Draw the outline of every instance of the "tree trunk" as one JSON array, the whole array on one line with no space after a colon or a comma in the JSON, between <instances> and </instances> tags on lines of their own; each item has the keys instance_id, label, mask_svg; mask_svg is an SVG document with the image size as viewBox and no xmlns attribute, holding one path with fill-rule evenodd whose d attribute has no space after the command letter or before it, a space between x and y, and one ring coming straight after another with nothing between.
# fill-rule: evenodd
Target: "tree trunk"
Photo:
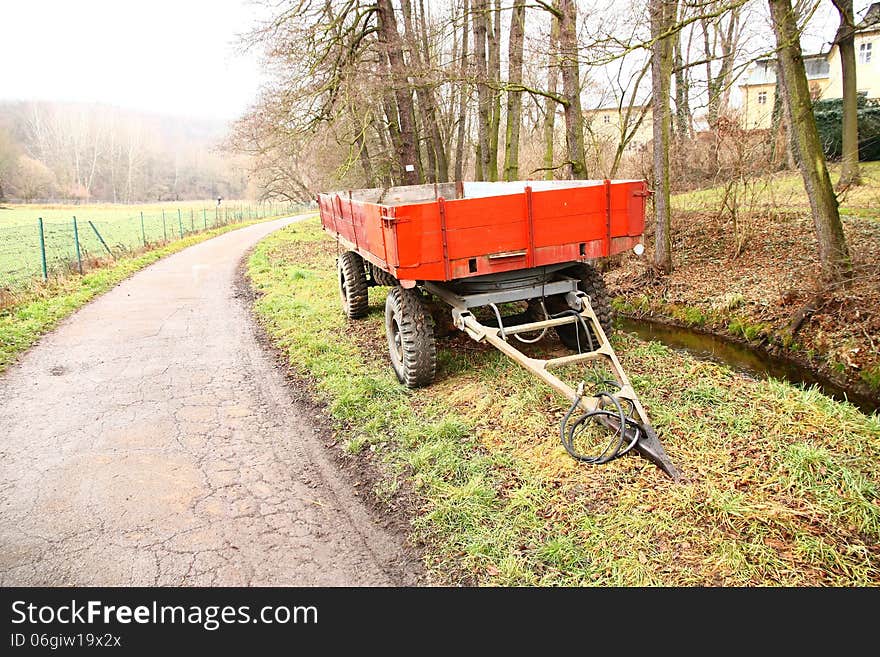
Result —
<instances>
[{"instance_id":1,"label":"tree trunk","mask_svg":"<svg viewBox=\"0 0 880 657\"><path fill-rule=\"evenodd\" d=\"M837 187L844 189L850 186L861 184L859 160L858 113L858 99L854 39L853 0L832 0L840 15L840 21L835 41L838 46L841 60L843 113L842 122L842 149L841 172Z\"/></svg>"},{"instance_id":2,"label":"tree trunk","mask_svg":"<svg viewBox=\"0 0 880 657\"><path fill-rule=\"evenodd\" d=\"M712 128L717 120L717 92L715 91L713 83L712 64L714 57L713 49L710 42L709 23L709 19L705 17L700 17L700 24L703 36L704 60L706 71L707 99L706 118L708 125Z\"/></svg>"},{"instance_id":3,"label":"tree trunk","mask_svg":"<svg viewBox=\"0 0 880 657\"><path fill-rule=\"evenodd\" d=\"M794 153L803 178L811 209L813 221L818 243L820 262L824 278L828 281L839 281L851 275L852 265L839 214L837 200L832 187L812 108L810 92L802 57L797 20L789 0L768 0L778 49L779 73L782 77L785 94L784 104L792 130Z\"/></svg>"},{"instance_id":4,"label":"tree trunk","mask_svg":"<svg viewBox=\"0 0 880 657\"><path fill-rule=\"evenodd\" d=\"M545 112L543 126L544 153L543 158L544 176L545 180L553 180L555 176L554 171L554 153L555 119L558 103L552 96L556 94L559 75L559 64L557 52L559 37L559 22L556 17L551 17L551 26L550 39L548 51L547 82L548 95L545 99Z\"/></svg>"},{"instance_id":5,"label":"tree trunk","mask_svg":"<svg viewBox=\"0 0 880 657\"><path fill-rule=\"evenodd\" d=\"M489 167L488 176L491 181L499 181L498 166L499 134L500 130L501 104L500 78L501 70L500 64L501 20L501 13L500 0L495 0L492 11L492 23L488 31L488 62L489 82L492 89L490 107L489 140Z\"/></svg>"},{"instance_id":6,"label":"tree trunk","mask_svg":"<svg viewBox=\"0 0 880 657\"><path fill-rule=\"evenodd\" d=\"M673 38L674 42L674 68L675 90L675 151L676 175L680 177L684 175L686 160L686 144L690 135L691 114L689 104L689 93L687 81L687 72L685 68L682 50L682 33L680 29Z\"/></svg>"},{"instance_id":7,"label":"tree trunk","mask_svg":"<svg viewBox=\"0 0 880 657\"><path fill-rule=\"evenodd\" d=\"M461 40L461 59L460 72L461 82L458 86L459 99L457 120L456 151L454 175L456 181L462 180L466 162L464 149L467 119L467 112L470 88L466 80L468 72L468 48L469 24L468 20L470 11L468 0L463 0L463 10Z\"/></svg>"},{"instance_id":8,"label":"tree trunk","mask_svg":"<svg viewBox=\"0 0 880 657\"><path fill-rule=\"evenodd\" d=\"M412 6L410 0L400 0L404 18L404 32L410 54L410 68L413 72L415 87L424 133L427 137L425 147L428 163L429 174L427 177L430 182L446 182L448 178L448 165L445 148L438 124L436 104L433 90L426 76L428 58L427 39L426 34L416 34L422 30L416 28L412 13ZM425 22L421 21L422 29L426 29Z\"/></svg>"},{"instance_id":9,"label":"tree trunk","mask_svg":"<svg viewBox=\"0 0 880 657\"><path fill-rule=\"evenodd\" d=\"M376 184L375 176L369 154L365 137L366 128L357 125L354 138L355 145L358 149L358 156L366 179L367 187L374 187Z\"/></svg>"},{"instance_id":10,"label":"tree trunk","mask_svg":"<svg viewBox=\"0 0 880 657\"><path fill-rule=\"evenodd\" d=\"M393 151L395 155L390 164L389 173L393 181L403 183L402 169L399 165L400 161L399 158L404 148L399 124L397 114L395 101L392 93L386 91L383 95L383 109L386 117L387 129Z\"/></svg>"},{"instance_id":11,"label":"tree trunk","mask_svg":"<svg viewBox=\"0 0 880 657\"><path fill-rule=\"evenodd\" d=\"M441 134L439 123L437 117L437 105L434 100L435 96L433 88L427 85L426 89L427 97L430 103L429 112L429 118L430 132L436 160L436 176L438 182L447 182L449 178L449 162L446 144ZM422 48L424 55L425 76L431 67L431 61L425 13L423 0L419 0L419 16L420 20Z\"/></svg>"},{"instance_id":12,"label":"tree trunk","mask_svg":"<svg viewBox=\"0 0 880 657\"><path fill-rule=\"evenodd\" d=\"M397 153L398 163L402 169L402 178L405 185L418 184L417 168L420 164L417 151L413 101L407 77L406 65L403 58L401 41L391 0L377 0L377 10L379 21L379 39L383 46L389 64L396 103L397 123L400 129L400 149Z\"/></svg>"},{"instance_id":13,"label":"tree trunk","mask_svg":"<svg viewBox=\"0 0 880 657\"><path fill-rule=\"evenodd\" d=\"M488 66L486 50L487 44L488 0L474 0L474 13L473 22L475 66L476 70L478 93L478 147L479 161L476 172L476 180L484 180L490 169L490 141L489 137L490 121L490 90L488 84Z\"/></svg>"},{"instance_id":14,"label":"tree trunk","mask_svg":"<svg viewBox=\"0 0 880 657\"><path fill-rule=\"evenodd\" d=\"M673 68L673 45L674 35L660 38L675 22L676 0L649 0L652 43L652 101L653 123L653 172L655 180L654 204L656 225L655 238L654 266L659 270L669 274L672 270L669 156L671 127L670 96L670 85Z\"/></svg>"},{"instance_id":15,"label":"tree trunk","mask_svg":"<svg viewBox=\"0 0 880 657\"><path fill-rule=\"evenodd\" d=\"M678 144L682 144L690 135L691 114L689 103L689 93L685 60L682 50L682 31L678 31L674 38L675 97L676 111L676 139Z\"/></svg>"},{"instance_id":16,"label":"tree trunk","mask_svg":"<svg viewBox=\"0 0 880 657\"><path fill-rule=\"evenodd\" d=\"M519 176L518 160L519 156L519 146L522 106L522 91L509 90L507 94L507 118L504 169L504 179L510 181L517 180ZM520 85L522 81L524 25L526 8L524 0L515 0L512 14L509 41L509 68L508 78L510 83L514 85Z\"/></svg>"},{"instance_id":17,"label":"tree trunk","mask_svg":"<svg viewBox=\"0 0 880 657\"><path fill-rule=\"evenodd\" d=\"M565 107L566 138L569 172L570 179L587 179L584 142L583 115L581 109L579 68L576 25L577 21L577 6L575 0L558 0L560 20L559 32L563 94L566 100Z\"/></svg>"}]
</instances>

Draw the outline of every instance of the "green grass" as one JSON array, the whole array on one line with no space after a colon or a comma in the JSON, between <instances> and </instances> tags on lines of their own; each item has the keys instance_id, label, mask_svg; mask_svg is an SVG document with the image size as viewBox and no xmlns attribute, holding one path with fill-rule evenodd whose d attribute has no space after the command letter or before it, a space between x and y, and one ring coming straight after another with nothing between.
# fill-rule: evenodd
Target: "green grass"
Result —
<instances>
[{"instance_id":1,"label":"green grass","mask_svg":"<svg viewBox=\"0 0 880 657\"><path fill-rule=\"evenodd\" d=\"M420 503L412 520L415 539L425 546L427 568L438 582L507 585L746 585L876 585L880 580L880 494L878 488L880 417L865 417L852 406L776 381L754 381L713 363L699 361L621 333L614 344L671 456L686 478L676 485L649 463L630 456L602 467L579 466L558 443L557 424L564 401L499 353L457 335L439 341L439 374L433 386L412 392L398 385L388 365L383 332L384 288L370 289L371 311L365 320L346 322L337 301L333 244L324 238L315 221L282 229L259 244L248 264L252 284L260 293L254 310L299 373L310 378L335 421L350 459L368 451L382 463L386 475L376 486L378 499L391 500L405 481Z\"/></svg>"},{"instance_id":2,"label":"green grass","mask_svg":"<svg viewBox=\"0 0 880 657\"><path fill-rule=\"evenodd\" d=\"M162 258L192 245L222 234L257 222L253 221L222 226L202 233L190 235L158 248L136 255L121 258L108 266L94 269L81 276L71 276L52 280L48 283L34 286L16 295L15 302L0 310L0 373L4 370L20 355L67 316L101 293L105 292L133 273Z\"/></svg>"},{"instance_id":3,"label":"green grass","mask_svg":"<svg viewBox=\"0 0 880 657\"><path fill-rule=\"evenodd\" d=\"M0 288L18 288L30 285L33 279L41 275L41 260L38 218L44 219L44 237L48 268L51 274L66 275L72 271L77 262L73 223L76 215L81 255L87 260L101 259L109 256L89 222L93 224L115 256L128 254L233 221L249 220L283 210L281 203L275 206L251 204L245 201L226 201L218 208L214 200L130 205L112 204L68 205L0 205Z\"/></svg>"},{"instance_id":4,"label":"green grass","mask_svg":"<svg viewBox=\"0 0 880 657\"><path fill-rule=\"evenodd\" d=\"M851 189L839 197L841 213L845 215L875 218L880 218L880 162L861 162L861 168L864 184ZM809 208L807 197L804 190L802 178L798 172L784 172L767 177L767 184L756 201L760 206L780 210L803 210ZM717 211L720 207L724 190L723 185L674 195L672 201L674 209L685 211ZM840 168L839 164L833 164L828 167L833 182L838 181Z\"/></svg>"}]
</instances>

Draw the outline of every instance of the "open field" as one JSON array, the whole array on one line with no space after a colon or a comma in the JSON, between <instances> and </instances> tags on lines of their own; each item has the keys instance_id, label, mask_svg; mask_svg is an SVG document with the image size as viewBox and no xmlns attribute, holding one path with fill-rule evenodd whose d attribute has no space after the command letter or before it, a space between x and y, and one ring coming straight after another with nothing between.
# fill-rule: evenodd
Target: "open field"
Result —
<instances>
[{"instance_id":1,"label":"open field","mask_svg":"<svg viewBox=\"0 0 880 657\"><path fill-rule=\"evenodd\" d=\"M312 221L276 233L257 246L249 264L258 316L297 374L315 381L314 390L338 426L338 449L350 458L380 465L382 475L372 483L374 497L387 508L410 508L414 536L425 550L427 566L437 582L515 585L843 585L880 585L880 416L868 417L847 404L776 381L758 381L620 333L614 343L671 457L684 473L684 482L675 485L651 464L631 456L601 467L578 465L559 444L558 424L565 402L500 354L457 333L439 340L438 380L428 388L412 391L400 387L389 368L383 325L384 288L371 288L369 317L352 323L341 314L336 289L335 246ZM539 349L559 351L554 338Z\"/></svg>"},{"instance_id":2,"label":"open field","mask_svg":"<svg viewBox=\"0 0 880 657\"><path fill-rule=\"evenodd\" d=\"M809 210L809 203L803 187L803 181L798 171L787 171L764 178L753 186L758 193L754 200L754 209L769 209L785 211L796 210ZM880 162L861 162L861 169L864 184L845 191L839 198L841 214L880 219ZM672 201L674 210L719 212L721 206L724 189L720 186L674 195ZM839 178L840 164L829 164L829 171L834 184Z\"/></svg>"},{"instance_id":3,"label":"open field","mask_svg":"<svg viewBox=\"0 0 880 657\"><path fill-rule=\"evenodd\" d=\"M73 221L75 215L81 256L86 262L109 257L108 249L116 257L234 221L243 221L271 216L291 209L288 204L257 204L244 201L224 201L218 208L216 199L190 202L128 205L101 204L81 205L0 205L0 288L17 288L42 275L39 218L44 220L43 236L46 252L47 268L50 274L65 275L77 266L76 244ZM98 232L106 243L106 247L99 241Z\"/></svg>"},{"instance_id":4,"label":"open field","mask_svg":"<svg viewBox=\"0 0 880 657\"><path fill-rule=\"evenodd\" d=\"M46 284L40 283L23 289L9 296L9 303L0 306L0 372L7 368L18 356L34 344L41 336L54 328L59 322L95 297L105 292L130 275L167 255L171 254L197 243L262 220L253 220L227 224L198 233L193 233L140 253L124 255L113 261L87 272L82 276L53 277Z\"/></svg>"}]
</instances>

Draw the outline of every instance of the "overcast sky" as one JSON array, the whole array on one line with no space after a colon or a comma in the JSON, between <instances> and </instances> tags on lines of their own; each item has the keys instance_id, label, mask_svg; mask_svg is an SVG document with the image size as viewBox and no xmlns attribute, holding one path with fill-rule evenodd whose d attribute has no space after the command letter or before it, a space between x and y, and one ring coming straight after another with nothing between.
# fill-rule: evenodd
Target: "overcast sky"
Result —
<instances>
[{"instance_id":1,"label":"overcast sky","mask_svg":"<svg viewBox=\"0 0 880 657\"><path fill-rule=\"evenodd\" d=\"M247 31L262 14L249 0L0 0L3 4L0 43L0 100L49 100L98 102L144 111L201 118L230 119L239 116L253 100L262 81L257 55L243 53L237 44L238 34ZM837 18L831 0L824 0L804 39L804 50L815 52L833 38ZM856 12L869 6L870 0L855 0Z\"/></svg>"},{"instance_id":2,"label":"overcast sky","mask_svg":"<svg viewBox=\"0 0 880 657\"><path fill-rule=\"evenodd\" d=\"M243 54L236 44L238 34L248 29L260 13L248 0L0 0L3 4L0 43L0 100L52 100L98 102L150 112L203 118L228 119L238 116L253 100L261 81L257 57Z\"/></svg>"}]
</instances>

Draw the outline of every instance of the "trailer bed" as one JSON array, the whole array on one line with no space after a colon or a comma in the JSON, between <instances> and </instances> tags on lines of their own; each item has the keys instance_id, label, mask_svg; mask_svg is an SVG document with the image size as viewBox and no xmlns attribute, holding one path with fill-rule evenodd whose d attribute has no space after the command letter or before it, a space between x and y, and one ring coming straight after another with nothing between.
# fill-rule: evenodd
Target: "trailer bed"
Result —
<instances>
[{"instance_id":1,"label":"trailer bed","mask_svg":"<svg viewBox=\"0 0 880 657\"><path fill-rule=\"evenodd\" d=\"M318 194L322 227L351 251L402 281L445 281L569 262L587 262L629 250L642 241L646 198L650 195L644 180L590 180L586 181L519 181L498 183L470 182L353 190Z\"/></svg>"}]
</instances>

